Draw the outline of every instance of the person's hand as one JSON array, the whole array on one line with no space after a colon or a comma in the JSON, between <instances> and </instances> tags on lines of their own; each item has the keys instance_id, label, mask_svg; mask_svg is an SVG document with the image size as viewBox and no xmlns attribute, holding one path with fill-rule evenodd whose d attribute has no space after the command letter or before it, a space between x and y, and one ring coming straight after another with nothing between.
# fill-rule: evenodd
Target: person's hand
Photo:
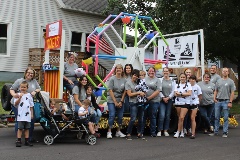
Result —
<instances>
[{"instance_id":1,"label":"person's hand","mask_svg":"<svg viewBox=\"0 0 240 160\"><path fill-rule=\"evenodd\" d=\"M68 83L72 85L74 85L73 81L72 80L68 80Z\"/></svg>"},{"instance_id":2,"label":"person's hand","mask_svg":"<svg viewBox=\"0 0 240 160\"><path fill-rule=\"evenodd\" d=\"M232 103L228 103L228 108L232 108Z\"/></svg>"},{"instance_id":3,"label":"person's hand","mask_svg":"<svg viewBox=\"0 0 240 160\"><path fill-rule=\"evenodd\" d=\"M168 103L169 97L163 97L163 99L164 103Z\"/></svg>"},{"instance_id":4,"label":"person's hand","mask_svg":"<svg viewBox=\"0 0 240 160\"><path fill-rule=\"evenodd\" d=\"M16 93L16 95L15 93L13 97L15 98L19 98L20 97L19 94Z\"/></svg>"},{"instance_id":5,"label":"person's hand","mask_svg":"<svg viewBox=\"0 0 240 160\"><path fill-rule=\"evenodd\" d=\"M114 102L115 107L118 107L119 105L120 104L116 101L117 102Z\"/></svg>"},{"instance_id":6,"label":"person's hand","mask_svg":"<svg viewBox=\"0 0 240 160\"><path fill-rule=\"evenodd\" d=\"M176 96L179 97L181 96L181 93L177 92L176 91Z\"/></svg>"},{"instance_id":7,"label":"person's hand","mask_svg":"<svg viewBox=\"0 0 240 160\"><path fill-rule=\"evenodd\" d=\"M88 114L88 110L87 111L86 109L85 114Z\"/></svg>"},{"instance_id":8,"label":"person's hand","mask_svg":"<svg viewBox=\"0 0 240 160\"><path fill-rule=\"evenodd\" d=\"M121 100L118 104L118 108L121 108L122 107L122 103Z\"/></svg>"},{"instance_id":9,"label":"person's hand","mask_svg":"<svg viewBox=\"0 0 240 160\"><path fill-rule=\"evenodd\" d=\"M24 94L22 93L20 93L19 98L21 99Z\"/></svg>"},{"instance_id":10,"label":"person's hand","mask_svg":"<svg viewBox=\"0 0 240 160\"><path fill-rule=\"evenodd\" d=\"M218 102L215 98L214 101L215 103L219 103Z\"/></svg>"},{"instance_id":11,"label":"person's hand","mask_svg":"<svg viewBox=\"0 0 240 160\"><path fill-rule=\"evenodd\" d=\"M36 95L36 91L32 91L34 92L31 92L32 97L34 97Z\"/></svg>"},{"instance_id":12,"label":"person's hand","mask_svg":"<svg viewBox=\"0 0 240 160\"><path fill-rule=\"evenodd\" d=\"M143 96L144 98L145 94L144 92L138 92L138 96L139 94L142 98Z\"/></svg>"}]
</instances>

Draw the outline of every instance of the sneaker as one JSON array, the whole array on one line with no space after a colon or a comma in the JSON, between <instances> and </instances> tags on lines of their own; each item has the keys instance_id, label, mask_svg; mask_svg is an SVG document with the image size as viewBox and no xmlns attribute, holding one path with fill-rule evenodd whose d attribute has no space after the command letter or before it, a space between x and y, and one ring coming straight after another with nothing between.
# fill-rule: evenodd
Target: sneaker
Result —
<instances>
[{"instance_id":1,"label":"sneaker","mask_svg":"<svg viewBox=\"0 0 240 160\"><path fill-rule=\"evenodd\" d=\"M184 138L184 132L181 132L180 137L180 138Z\"/></svg>"},{"instance_id":2,"label":"sneaker","mask_svg":"<svg viewBox=\"0 0 240 160\"><path fill-rule=\"evenodd\" d=\"M222 137L225 138L227 138L229 136L225 133L223 133Z\"/></svg>"},{"instance_id":3,"label":"sneaker","mask_svg":"<svg viewBox=\"0 0 240 160\"><path fill-rule=\"evenodd\" d=\"M132 140L132 137L130 136L126 136L127 141L128 140Z\"/></svg>"},{"instance_id":4,"label":"sneaker","mask_svg":"<svg viewBox=\"0 0 240 160\"><path fill-rule=\"evenodd\" d=\"M120 137L123 138L127 136L120 131L117 131L115 135L116 137Z\"/></svg>"},{"instance_id":5,"label":"sneaker","mask_svg":"<svg viewBox=\"0 0 240 160\"><path fill-rule=\"evenodd\" d=\"M187 129L184 128L183 132L185 133L183 134L187 134Z\"/></svg>"},{"instance_id":6,"label":"sneaker","mask_svg":"<svg viewBox=\"0 0 240 160\"><path fill-rule=\"evenodd\" d=\"M25 146L33 146L33 144L28 141L26 141L25 144Z\"/></svg>"},{"instance_id":7,"label":"sneaker","mask_svg":"<svg viewBox=\"0 0 240 160\"><path fill-rule=\"evenodd\" d=\"M218 136L218 133L210 133L209 136Z\"/></svg>"},{"instance_id":8,"label":"sneaker","mask_svg":"<svg viewBox=\"0 0 240 160\"><path fill-rule=\"evenodd\" d=\"M21 147L21 141L16 141L16 147Z\"/></svg>"},{"instance_id":9,"label":"sneaker","mask_svg":"<svg viewBox=\"0 0 240 160\"><path fill-rule=\"evenodd\" d=\"M168 137L169 135L169 133L168 132L164 132L164 136Z\"/></svg>"},{"instance_id":10,"label":"sneaker","mask_svg":"<svg viewBox=\"0 0 240 160\"><path fill-rule=\"evenodd\" d=\"M145 136L144 138L142 134L140 135L138 135L137 138L144 140L145 140Z\"/></svg>"},{"instance_id":11,"label":"sneaker","mask_svg":"<svg viewBox=\"0 0 240 160\"><path fill-rule=\"evenodd\" d=\"M161 137L161 132L160 130L157 134L157 137Z\"/></svg>"},{"instance_id":12,"label":"sneaker","mask_svg":"<svg viewBox=\"0 0 240 160\"><path fill-rule=\"evenodd\" d=\"M179 131L177 131L174 135L173 137L176 138L180 137L179 136Z\"/></svg>"},{"instance_id":13,"label":"sneaker","mask_svg":"<svg viewBox=\"0 0 240 160\"><path fill-rule=\"evenodd\" d=\"M190 138L191 139L195 139L195 135L191 135Z\"/></svg>"},{"instance_id":14,"label":"sneaker","mask_svg":"<svg viewBox=\"0 0 240 160\"><path fill-rule=\"evenodd\" d=\"M210 126L210 132L213 132L214 131L214 127L212 126Z\"/></svg>"},{"instance_id":15,"label":"sneaker","mask_svg":"<svg viewBox=\"0 0 240 160\"><path fill-rule=\"evenodd\" d=\"M107 137L108 139L112 139L112 133L111 132L107 132Z\"/></svg>"}]
</instances>

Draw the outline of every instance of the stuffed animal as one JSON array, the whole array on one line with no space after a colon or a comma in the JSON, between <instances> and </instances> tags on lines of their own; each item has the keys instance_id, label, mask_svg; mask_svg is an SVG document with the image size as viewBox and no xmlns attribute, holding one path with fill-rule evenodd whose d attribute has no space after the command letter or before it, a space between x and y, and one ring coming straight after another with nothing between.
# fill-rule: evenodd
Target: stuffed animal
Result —
<instances>
[{"instance_id":1,"label":"stuffed animal","mask_svg":"<svg viewBox=\"0 0 240 160\"><path fill-rule=\"evenodd\" d=\"M86 72L82 69L84 68L78 68L74 70L75 74L78 78L81 77L81 76L86 74Z\"/></svg>"}]
</instances>

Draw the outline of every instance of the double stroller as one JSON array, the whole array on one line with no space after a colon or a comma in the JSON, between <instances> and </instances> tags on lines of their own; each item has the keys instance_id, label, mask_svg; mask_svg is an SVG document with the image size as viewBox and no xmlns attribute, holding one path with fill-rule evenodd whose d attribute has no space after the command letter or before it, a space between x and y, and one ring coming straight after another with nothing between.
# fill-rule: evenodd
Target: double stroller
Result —
<instances>
[{"instance_id":1,"label":"double stroller","mask_svg":"<svg viewBox=\"0 0 240 160\"><path fill-rule=\"evenodd\" d=\"M85 126L84 121L87 119L79 119L78 115L77 114L74 110L73 100L73 96L69 95L67 106L68 110L63 114L68 118L64 119L62 115L62 106L60 106L59 112L61 113L54 115L53 115L49 106L50 99L49 97L49 93L44 91L42 91L38 94L37 98L40 102L42 107L41 108L41 113L40 111L41 116L39 121L44 130L48 133L47 134L44 138L44 143L48 145L49 145L53 144L54 140L65 135L70 131L71 132L75 132L76 134L77 139L82 139L84 136L87 143L88 144L92 145L96 144L97 138L96 140L96 136L91 134L88 129L88 126Z\"/></svg>"}]
</instances>

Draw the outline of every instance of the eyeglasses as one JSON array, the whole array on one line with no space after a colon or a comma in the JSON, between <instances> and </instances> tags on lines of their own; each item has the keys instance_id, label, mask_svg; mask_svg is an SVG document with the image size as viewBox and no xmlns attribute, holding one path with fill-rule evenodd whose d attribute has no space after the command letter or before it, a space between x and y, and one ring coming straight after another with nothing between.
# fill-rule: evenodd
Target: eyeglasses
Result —
<instances>
[{"instance_id":1,"label":"eyeglasses","mask_svg":"<svg viewBox=\"0 0 240 160\"><path fill-rule=\"evenodd\" d=\"M26 73L33 75L35 73L29 72Z\"/></svg>"}]
</instances>

